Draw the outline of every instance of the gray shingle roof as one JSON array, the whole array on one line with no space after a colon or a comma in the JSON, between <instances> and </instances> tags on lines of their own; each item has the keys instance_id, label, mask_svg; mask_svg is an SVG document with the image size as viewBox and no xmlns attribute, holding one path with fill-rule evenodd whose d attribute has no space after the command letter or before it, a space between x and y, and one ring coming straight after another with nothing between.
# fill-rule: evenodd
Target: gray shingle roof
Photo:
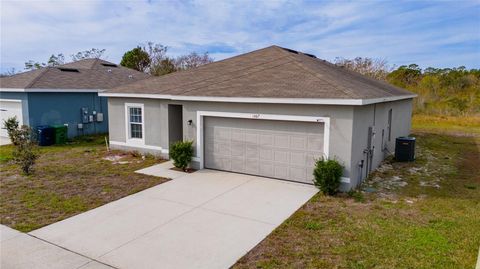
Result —
<instances>
[{"instance_id":1,"label":"gray shingle roof","mask_svg":"<svg viewBox=\"0 0 480 269\"><path fill-rule=\"evenodd\" d=\"M150 76L138 71L120 66L115 67L109 66L114 64L100 59L85 59L55 67L48 67L0 78L0 88L31 89L109 89L117 86L131 83ZM77 69L78 72L61 71L62 68Z\"/></svg>"},{"instance_id":2,"label":"gray shingle roof","mask_svg":"<svg viewBox=\"0 0 480 269\"><path fill-rule=\"evenodd\" d=\"M274 46L265 48L202 66L195 69L173 73L163 76L146 79L128 85L124 85L108 90L107 93L150 94L181 96L234 97L283 98L297 98L368 99L412 95L412 93L384 82L375 80L337 66L326 61L315 58L310 55Z\"/></svg>"}]
</instances>

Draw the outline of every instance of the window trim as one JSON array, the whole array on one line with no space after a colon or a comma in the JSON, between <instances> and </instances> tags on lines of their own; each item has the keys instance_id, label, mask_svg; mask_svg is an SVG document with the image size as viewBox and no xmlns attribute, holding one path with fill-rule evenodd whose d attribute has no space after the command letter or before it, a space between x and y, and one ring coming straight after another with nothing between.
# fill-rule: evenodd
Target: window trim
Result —
<instances>
[{"instance_id":1,"label":"window trim","mask_svg":"<svg viewBox=\"0 0 480 269\"><path fill-rule=\"evenodd\" d=\"M125 140L127 145L145 145L145 117L144 104L142 103L125 103ZM142 123L141 121L142 128L142 138L131 138L130 121L130 108L140 108L141 110ZM139 124L141 123L136 123Z\"/></svg>"}]
</instances>

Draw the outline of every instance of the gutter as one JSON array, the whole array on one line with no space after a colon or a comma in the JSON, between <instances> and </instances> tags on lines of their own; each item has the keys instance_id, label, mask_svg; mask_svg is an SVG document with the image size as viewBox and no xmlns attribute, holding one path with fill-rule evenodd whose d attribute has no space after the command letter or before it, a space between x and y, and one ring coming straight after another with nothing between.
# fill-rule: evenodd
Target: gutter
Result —
<instances>
[{"instance_id":1,"label":"gutter","mask_svg":"<svg viewBox=\"0 0 480 269\"><path fill-rule=\"evenodd\" d=\"M378 103L395 101L414 98L418 96L415 94L400 96L394 96L381 98L363 99L352 99L328 98L324 99L320 98L266 98L244 97L219 97L197 96L164 95L160 94L145 94L123 93L115 93L101 92L98 96L107 97L141 98L152 99L159 99L179 101L192 101L215 102L247 103L261 103L284 104L306 104L329 105L358 105L358 106Z\"/></svg>"},{"instance_id":2,"label":"gutter","mask_svg":"<svg viewBox=\"0 0 480 269\"><path fill-rule=\"evenodd\" d=\"M100 89L51 89L31 88L0 88L0 92L22 92L43 93L47 93L49 92L54 93L99 93L104 91L106 90Z\"/></svg>"}]
</instances>

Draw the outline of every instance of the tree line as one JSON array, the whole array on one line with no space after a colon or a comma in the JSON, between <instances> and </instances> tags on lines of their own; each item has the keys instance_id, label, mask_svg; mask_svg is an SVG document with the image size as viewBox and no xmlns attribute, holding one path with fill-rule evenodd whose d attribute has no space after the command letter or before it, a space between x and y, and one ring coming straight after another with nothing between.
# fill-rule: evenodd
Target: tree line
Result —
<instances>
[{"instance_id":1,"label":"tree line","mask_svg":"<svg viewBox=\"0 0 480 269\"><path fill-rule=\"evenodd\" d=\"M364 58L358 57L353 59L336 58L335 64L371 77L377 79L382 80L399 87L412 91L418 95L414 100L414 112L423 114L460 116L469 115L480 115L480 69L467 69L463 66L452 68L437 68L429 67L424 69L420 68L417 64L403 65L397 68L389 66L385 60L381 59Z\"/></svg>"},{"instance_id":2,"label":"tree line","mask_svg":"<svg viewBox=\"0 0 480 269\"><path fill-rule=\"evenodd\" d=\"M378 80L382 80L399 87L412 91L418 95L414 100L414 113L442 115L480 115L480 69L467 69L463 66L455 68L436 68L430 67L423 69L416 64L404 65L398 67L391 67L386 60L382 59L357 57L353 59L336 58L334 63L339 66L362 74ZM156 76L160 76L174 72L195 68L215 61L206 53L201 54L194 52L174 57L168 55L168 47L158 43L149 42L141 44L124 53L120 65ZM25 61L25 70L32 70L44 67L52 67L67 63L64 54L51 54L47 62ZM106 50L93 48L70 55L70 61L76 61L91 58L102 58ZM3 76L15 74L13 69L1 75Z\"/></svg>"},{"instance_id":3,"label":"tree line","mask_svg":"<svg viewBox=\"0 0 480 269\"><path fill-rule=\"evenodd\" d=\"M168 47L161 44L150 42L145 44L141 44L131 50L124 53L120 65L156 76L163 75L177 71L185 70L197 67L215 61L207 52L202 54L195 52L175 57L167 55ZM70 55L70 60L66 60L64 53L54 54L51 55L46 62L41 62L30 60L24 63L24 70L28 71L46 67L53 67L84 59L89 59L102 58L106 50L104 49L93 48L88 50L78 52L74 54ZM1 74L1 76L10 76L17 72L13 69Z\"/></svg>"},{"instance_id":4,"label":"tree line","mask_svg":"<svg viewBox=\"0 0 480 269\"><path fill-rule=\"evenodd\" d=\"M158 44L149 41L146 45L139 45L131 50L126 52L123 56L120 65L156 76L164 75L172 72L185 70L198 67L202 65L210 63L214 61L214 59L208 55L208 52L201 54L194 52L176 57L171 57L167 55L168 47Z\"/></svg>"}]
</instances>

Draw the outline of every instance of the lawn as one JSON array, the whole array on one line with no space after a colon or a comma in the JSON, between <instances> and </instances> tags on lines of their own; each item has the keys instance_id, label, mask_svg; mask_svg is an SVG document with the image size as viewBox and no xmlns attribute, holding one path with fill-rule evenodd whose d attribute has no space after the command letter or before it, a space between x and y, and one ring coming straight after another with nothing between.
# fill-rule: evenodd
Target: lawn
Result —
<instances>
[{"instance_id":1,"label":"lawn","mask_svg":"<svg viewBox=\"0 0 480 269\"><path fill-rule=\"evenodd\" d=\"M326 197L320 194L315 196L264 240L237 262L234 268L474 268L480 244L480 136L468 136L478 131L472 122L465 123L463 119L437 119L437 124L425 118L414 118L414 134L417 138L417 160L411 163L398 163L388 159L362 186L360 191L331 197Z\"/></svg>"},{"instance_id":2,"label":"lawn","mask_svg":"<svg viewBox=\"0 0 480 269\"><path fill-rule=\"evenodd\" d=\"M113 151L107 152L103 135L83 138L64 145L59 145L39 148L40 155L33 174L29 176L23 175L20 170L12 161L12 152L13 146L0 146L0 217L1 223L23 232L27 232L72 216L164 182L166 179L138 174L133 171L162 162L150 156L143 157L138 154Z\"/></svg>"}]
</instances>

